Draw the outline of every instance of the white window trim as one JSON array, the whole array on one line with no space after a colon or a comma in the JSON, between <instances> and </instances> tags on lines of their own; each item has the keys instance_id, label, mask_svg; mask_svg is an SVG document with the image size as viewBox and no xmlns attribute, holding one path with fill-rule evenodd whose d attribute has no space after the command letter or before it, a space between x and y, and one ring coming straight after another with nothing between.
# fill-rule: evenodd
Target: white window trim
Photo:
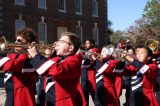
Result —
<instances>
[{"instance_id":1,"label":"white window trim","mask_svg":"<svg viewBox=\"0 0 160 106\"><path fill-rule=\"evenodd\" d=\"M66 10L60 10L60 9L57 11L61 12L66 13Z\"/></svg>"},{"instance_id":2,"label":"white window trim","mask_svg":"<svg viewBox=\"0 0 160 106\"><path fill-rule=\"evenodd\" d=\"M58 11L61 12L66 13L66 0L64 0L64 10L59 9L59 6L58 7ZM59 5L59 1L58 0L58 5Z\"/></svg>"},{"instance_id":3,"label":"white window trim","mask_svg":"<svg viewBox=\"0 0 160 106\"><path fill-rule=\"evenodd\" d=\"M78 15L82 15L82 13L81 12L77 12L74 14Z\"/></svg>"},{"instance_id":4,"label":"white window trim","mask_svg":"<svg viewBox=\"0 0 160 106\"><path fill-rule=\"evenodd\" d=\"M100 17L97 15L91 15L94 17Z\"/></svg>"},{"instance_id":5,"label":"white window trim","mask_svg":"<svg viewBox=\"0 0 160 106\"><path fill-rule=\"evenodd\" d=\"M39 33L40 28L40 26L39 28L40 24L45 24L45 40L41 40L39 35L39 41L46 42L47 42L47 24L44 22L39 22L38 25L38 34L41 35L39 34L40 32Z\"/></svg>"},{"instance_id":6,"label":"white window trim","mask_svg":"<svg viewBox=\"0 0 160 106\"><path fill-rule=\"evenodd\" d=\"M24 1L22 3L18 2L15 1L17 0L14 0L16 6L17 5L24 6L25 4L25 2L24 4L25 0L21 0Z\"/></svg>"},{"instance_id":7,"label":"white window trim","mask_svg":"<svg viewBox=\"0 0 160 106\"><path fill-rule=\"evenodd\" d=\"M17 29L16 24L19 20L20 21L24 24L24 29L25 27L25 21L21 19L17 19L16 21L15 19L15 32L20 29ZM22 27L21 29L23 29Z\"/></svg>"},{"instance_id":8,"label":"white window trim","mask_svg":"<svg viewBox=\"0 0 160 106\"><path fill-rule=\"evenodd\" d=\"M76 10L75 14L80 15L82 15L82 0L80 0L80 12L77 12ZM76 4L75 3L75 5L76 5Z\"/></svg>"},{"instance_id":9,"label":"white window trim","mask_svg":"<svg viewBox=\"0 0 160 106\"><path fill-rule=\"evenodd\" d=\"M93 17L100 17L98 16L99 13L98 13L98 9L99 7L98 7L98 1L97 0L92 0L92 5L93 5L93 2L96 2L97 3L97 14L94 14L92 13L92 15ZM92 11L94 11L92 10ZM92 8L93 9L93 8Z\"/></svg>"},{"instance_id":10,"label":"white window trim","mask_svg":"<svg viewBox=\"0 0 160 106\"><path fill-rule=\"evenodd\" d=\"M43 9L47 10L46 1L47 0L45 0L45 4L44 5L46 6L42 7L39 5L39 0L38 1L38 7L39 9Z\"/></svg>"}]
</instances>

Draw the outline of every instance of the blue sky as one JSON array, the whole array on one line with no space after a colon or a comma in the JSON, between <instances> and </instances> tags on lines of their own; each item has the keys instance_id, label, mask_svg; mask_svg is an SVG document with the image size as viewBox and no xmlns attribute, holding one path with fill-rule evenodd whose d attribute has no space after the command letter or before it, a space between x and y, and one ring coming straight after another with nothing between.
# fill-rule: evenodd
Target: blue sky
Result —
<instances>
[{"instance_id":1,"label":"blue sky","mask_svg":"<svg viewBox=\"0 0 160 106\"><path fill-rule=\"evenodd\" d=\"M108 19L112 21L113 25L111 26L114 31L119 30L124 30L130 26L134 24L132 23L136 22L134 21L142 17L143 10L148 0L108 0Z\"/></svg>"}]
</instances>

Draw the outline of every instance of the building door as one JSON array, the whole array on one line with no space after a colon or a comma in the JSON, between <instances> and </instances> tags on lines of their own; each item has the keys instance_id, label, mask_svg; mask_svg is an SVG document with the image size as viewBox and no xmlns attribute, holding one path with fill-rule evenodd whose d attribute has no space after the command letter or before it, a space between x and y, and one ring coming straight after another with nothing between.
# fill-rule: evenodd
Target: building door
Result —
<instances>
[{"instance_id":1,"label":"building door","mask_svg":"<svg viewBox=\"0 0 160 106\"><path fill-rule=\"evenodd\" d=\"M67 31L67 27L57 27L57 36L58 34L57 38L59 39L60 38L62 33Z\"/></svg>"}]
</instances>

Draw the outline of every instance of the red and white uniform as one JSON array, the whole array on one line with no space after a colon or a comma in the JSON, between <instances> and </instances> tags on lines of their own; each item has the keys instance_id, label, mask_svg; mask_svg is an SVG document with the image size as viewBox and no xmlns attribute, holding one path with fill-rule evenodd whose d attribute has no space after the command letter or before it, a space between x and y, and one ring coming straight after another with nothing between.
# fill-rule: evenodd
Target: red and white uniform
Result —
<instances>
[{"instance_id":1,"label":"red and white uniform","mask_svg":"<svg viewBox=\"0 0 160 106\"><path fill-rule=\"evenodd\" d=\"M55 57L51 59L46 58L38 54L30 61L36 70L39 75L46 75L51 77L52 78L47 80L50 80L48 85L47 83L46 86L46 93L52 86L54 89L54 91L52 95L47 95L50 96L51 96L51 101L45 104L51 104L57 106L84 106L86 105L86 101L85 101L81 86L79 82L80 77L81 73L81 63L82 61L81 56L77 55L72 55L61 58L59 57Z\"/></svg>"},{"instance_id":2,"label":"red and white uniform","mask_svg":"<svg viewBox=\"0 0 160 106\"><path fill-rule=\"evenodd\" d=\"M160 52L154 52L154 61L157 63L159 71L158 69L158 77L156 83L156 91L155 89L156 93L156 97L160 105Z\"/></svg>"},{"instance_id":3,"label":"red and white uniform","mask_svg":"<svg viewBox=\"0 0 160 106\"><path fill-rule=\"evenodd\" d=\"M36 86L36 82L35 71L31 65L29 61L29 59L27 55L23 54L9 54L8 57L4 57L0 59L0 65L3 69L4 73L5 71L5 76L4 81L7 95L6 102L6 106L35 106L35 102Z\"/></svg>"},{"instance_id":4,"label":"red and white uniform","mask_svg":"<svg viewBox=\"0 0 160 106\"><path fill-rule=\"evenodd\" d=\"M95 94L96 84L96 79L95 78L96 72L93 68L92 66L88 68L88 80L90 84L88 85L89 87L90 94Z\"/></svg>"},{"instance_id":5,"label":"red and white uniform","mask_svg":"<svg viewBox=\"0 0 160 106\"><path fill-rule=\"evenodd\" d=\"M113 71L116 67L119 62L120 61L114 60L110 60L104 63L103 62L103 66L100 62L101 61L96 60L96 66L94 66L98 68L95 68L99 70L97 70L96 79L96 88L95 101L95 105L104 106L120 106L119 97L118 99L117 93L115 87L116 75L117 74L113 73Z\"/></svg>"},{"instance_id":6,"label":"red and white uniform","mask_svg":"<svg viewBox=\"0 0 160 106\"><path fill-rule=\"evenodd\" d=\"M83 60L82 64L82 68L81 81L82 89L85 96L86 102L87 100L87 105L89 105L89 94L91 95L93 102L94 100L94 98L96 86L96 80L95 79L96 71L93 67L92 65L94 65L93 62L92 63L90 59L85 59L87 60Z\"/></svg>"},{"instance_id":7,"label":"red and white uniform","mask_svg":"<svg viewBox=\"0 0 160 106\"><path fill-rule=\"evenodd\" d=\"M96 78L95 80L96 71L93 67L94 63L94 61L93 61L89 58L84 58L84 60L82 62L82 68L81 81L82 89L85 96L86 102L87 100L87 105L89 105L89 96L90 94L94 103L95 92L96 86ZM89 49L91 50L96 54L100 52L99 49L94 47L95 48ZM87 52L82 52L82 54L86 54L88 52L86 51Z\"/></svg>"},{"instance_id":8,"label":"red and white uniform","mask_svg":"<svg viewBox=\"0 0 160 106\"><path fill-rule=\"evenodd\" d=\"M128 105L135 106L159 106L158 102L155 96L155 89L156 81L158 74L158 68L156 64L152 62L147 64L137 61L139 60L134 60L132 64L131 62L131 65L126 66L124 72L124 74L132 76L131 77L131 93L129 103Z\"/></svg>"},{"instance_id":9,"label":"red and white uniform","mask_svg":"<svg viewBox=\"0 0 160 106\"><path fill-rule=\"evenodd\" d=\"M121 76L117 75L116 76L115 85L114 83L116 91L118 97L120 97L122 93L122 76L120 75Z\"/></svg>"}]
</instances>

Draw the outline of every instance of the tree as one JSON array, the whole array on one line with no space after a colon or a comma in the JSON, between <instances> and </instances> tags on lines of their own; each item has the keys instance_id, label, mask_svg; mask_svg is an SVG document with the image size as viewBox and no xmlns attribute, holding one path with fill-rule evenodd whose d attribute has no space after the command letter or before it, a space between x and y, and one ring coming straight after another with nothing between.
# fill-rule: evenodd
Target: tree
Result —
<instances>
[{"instance_id":1,"label":"tree","mask_svg":"<svg viewBox=\"0 0 160 106\"><path fill-rule=\"evenodd\" d=\"M113 33L113 31L111 27L112 25L112 21L108 20L107 27L106 31L108 35L112 35Z\"/></svg>"},{"instance_id":2,"label":"tree","mask_svg":"<svg viewBox=\"0 0 160 106\"><path fill-rule=\"evenodd\" d=\"M159 40L160 42L160 26L154 26L148 23L148 21L146 21L146 20L142 18L143 19L136 20L134 25L130 26L125 33L128 37L134 46L141 45L141 44L145 44L145 43L148 39L152 39L157 40L160 44Z\"/></svg>"},{"instance_id":3,"label":"tree","mask_svg":"<svg viewBox=\"0 0 160 106\"><path fill-rule=\"evenodd\" d=\"M144 18L148 21L149 21L152 26L160 26L160 0L150 0L152 1L148 1L144 9L143 18Z\"/></svg>"},{"instance_id":4,"label":"tree","mask_svg":"<svg viewBox=\"0 0 160 106\"><path fill-rule=\"evenodd\" d=\"M111 27L113 24L111 20L109 20L107 25L109 29L110 27L111 29Z\"/></svg>"},{"instance_id":5,"label":"tree","mask_svg":"<svg viewBox=\"0 0 160 106\"><path fill-rule=\"evenodd\" d=\"M121 30L115 31L111 28L112 24L113 24L111 20L109 20L107 25L108 25L107 33L108 33L110 41L109 43L111 43L115 45L117 44L120 39L124 39L124 32L120 31Z\"/></svg>"},{"instance_id":6,"label":"tree","mask_svg":"<svg viewBox=\"0 0 160 106\"><path fill-rule=\"evenodd\" d=\"M112 35L110 35L110 40L112 43L112 44L116 45L120 39L124 39L124 32L120 31L116 31L115 33L114 31Z\"/></svg>"},{"instance_id":7,"label":"tree","mask_svg":"<svg viewBox=\"0 0 160 106\"><path fill-rule=\"evenodd\" d=\"M132 43L133 46L142 45L140 44L145 44L145 42L149 39L153 39L159 42L160 44L160 0L151 0L149 1L148 1L144 9L143 13L142 18L135 21L135 23L126 30L125 35L127 35L127 39L129 39ZM160 47L159 45L159 49L160 51Z\"/></svg>"}]
</instances>

